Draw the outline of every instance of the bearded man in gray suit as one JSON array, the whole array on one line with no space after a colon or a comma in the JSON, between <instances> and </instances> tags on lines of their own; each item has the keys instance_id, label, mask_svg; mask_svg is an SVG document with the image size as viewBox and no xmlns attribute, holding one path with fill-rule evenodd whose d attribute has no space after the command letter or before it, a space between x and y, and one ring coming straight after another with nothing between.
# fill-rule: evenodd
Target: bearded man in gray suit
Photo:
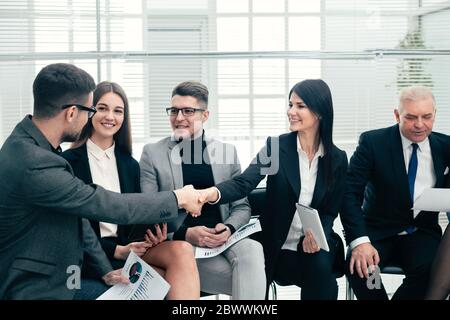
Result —
<instances>
[{"instance_id":1,"label":"bearded man in gray suit","mask_svg":"<svg viewBox=\"0 0 450 320\"><path fill-rule=\"evenodd\" d=\"M209 92L206 86L197 82L183 82L176 86L172 93L171 106L166 109L173 132L172 136L145 146L140 162L141 170L141 188L144 193L152 193L172 190L191 184L197 189L207 188L240 174L241 170L235 147L207 137L203 129L203 123L209 118L209 110L207 109ZM221 293L231 295L233 299L264 299L266 287L263 249L259 242L246 238L235 244L218 256L204 259L197 259L197 265L199 270L201 290L213 294ZM234 232L249 221L251 213L248 202L245 198L228 204L221 205L206 203L200 217L186 216L173 235L174 239L187 241L193 245L201 247L215 248L225 243Z\"/></svg>"},{"instance_id":2,"label":"bearded man in gray suit","mask_svg":"<svg viewBox=\"0 0 450 320\"><path fill-rule=\"evenodd\" d=\"M0 299L72 299L79 287L71 285L72 276L82 267L84 252L102 280L110 284L123 280L118 271L113 271L92 230L83 218L119 224L145 223L150 224L171 220L178 216L178 207L183 207L194 214L199 214L202 203L197 192L191 186L178 190L147 194L120 194L108 191L97 185L87 185L75 177L69 163L59 155L60 143L74 141L87 121L96 111L92 105L95 82L89 74L73 65L60 63L47 66L40 71L33 84L34 107L33 116L28 115L17 125L0 150L0 247Z\"/></svg>"}]
</instances>

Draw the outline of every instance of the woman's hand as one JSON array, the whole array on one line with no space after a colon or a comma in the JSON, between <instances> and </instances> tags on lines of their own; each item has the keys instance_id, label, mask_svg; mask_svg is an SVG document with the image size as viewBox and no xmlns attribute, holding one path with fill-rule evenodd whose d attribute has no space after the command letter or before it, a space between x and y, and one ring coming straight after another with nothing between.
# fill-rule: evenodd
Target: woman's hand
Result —
<instances>
[{"instance_id":1,"label":"woman's hand","mask_svg":"<svg viewBox=\"0 0 450 320\"><path fill-rule=\"evenodd\" d=\"M314 237L312 232L310 229L306 229L305 232L305 237L302 244L303 250L306 253L314 253L320 251L320 247L317 244Z\"/></svg>"},{"instance_id":2,"label":"woman's hand","mask_svg":"<svg viewBox=\"0 0 450 320\"><path fill-rule=\"evenodd\" d=\"M137 256L142 257L151 246L152 245L146 242L147 241L143 241L141 242L132 242L125 246L117 245L115 250L114 257L115 259L122 260L126 260L130 252L133 251Z\"/></svg>"},{"instance_id":3,"label":"woman's hand","mask_svg":"<svg viewBox=\"0 0 450 320\"><path fill-rule=\"evenodd\" d=\"M156 235L152 233L151 229L147 229L147 232L144 237L145 237L145 242L149 244L151 246L149 247L154 247L167 239L167 223L163 223L162 230L159 224L156 224L155 227Z\"/></svg>"}]
</instances>

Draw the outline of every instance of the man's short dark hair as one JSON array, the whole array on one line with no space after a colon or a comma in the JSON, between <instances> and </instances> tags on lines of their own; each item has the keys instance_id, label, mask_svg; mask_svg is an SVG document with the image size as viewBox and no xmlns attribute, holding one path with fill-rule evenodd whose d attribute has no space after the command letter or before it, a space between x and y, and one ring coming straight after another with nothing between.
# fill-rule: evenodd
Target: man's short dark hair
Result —
<instances>
[{"instance_id":1,"label":"man's short dark hair","mask_svg":"<svg viewBox=\"0 0 450 320\"><path fill-rule=\"evenodd\" d=\"M207 87L199 82L191 81L187 81L179 84L173 89L172 93L172 97L176 95L185 96L191 96L196 98L199 102L199 103L203 104L202 108L203 107L207 108L208 104L208 100L209 92Z\"/></svg>"},{"instance_id":2,"label":"man's short dark hair","mask_svg":"<svg viewBox=\"0 0 450 320\"><path fill-rule=\"evenodd\" d=\"M87 72L71 64L63 63L49 64L41 70L36 77L33 84L34 108L33 115L37 118L52 118L62 111L60 106L68 104L83 104L87 100L89 93L95 89L95 81Z\"/></svg>"}]
</instances>

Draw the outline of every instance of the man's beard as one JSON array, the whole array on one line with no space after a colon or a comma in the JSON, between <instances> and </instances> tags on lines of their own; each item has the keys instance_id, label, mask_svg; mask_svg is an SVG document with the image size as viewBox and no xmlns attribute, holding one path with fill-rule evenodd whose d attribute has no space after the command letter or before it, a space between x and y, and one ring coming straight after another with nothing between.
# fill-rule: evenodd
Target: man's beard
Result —
<instances>
[{"instance_id":1,"label":"man's beard","mask_svg":"<svg viewBox=\"0 0 450 320\"><path fill-rule=\"evenodd\" d=\"M79 132L64 132L62 137L62 141L60 142L73 142L77 141L80 135L81 131Z\"/></svg>"}]
</instances>

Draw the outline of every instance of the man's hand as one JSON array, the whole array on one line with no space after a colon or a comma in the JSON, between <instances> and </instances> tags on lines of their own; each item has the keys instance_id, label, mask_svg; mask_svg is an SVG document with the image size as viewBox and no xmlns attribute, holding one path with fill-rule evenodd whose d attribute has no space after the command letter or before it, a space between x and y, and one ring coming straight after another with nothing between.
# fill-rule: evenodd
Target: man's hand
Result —
<instances>
[{"instance_id":1,"label":"man's hand","mask_svg":"<svg viewBox=\"0 0 450 320\"><path fill-rule=\"evenodd\" d=\"M216 234L215 229L211 228L208 228L204 226L195 226L197 227L192 227L187 229L185 239L190 243L196 246L201 247L206 247L205 240L205 238Z\"/></svg>"},{"instance_id":2,"label":"man's hand","mask_svg":"<svg viewBox=\"0 0 450 320\"><path fill-rule=\"evenodd\" d=\"M201 194L204 202L215 202L217 201L219 196L218 189L215 187L210 187L210 188L198 190Z\"/></svg>"},{"instance_id":3,"label":"man's hand","mask_svg":"<svg viewBox=\"0 0 450 320\"><path fill-rule=\"evenodd\" d=\"M214 248L219 246L225 243L231 235L231 231L226 225L222 223L218 223L215 227L215 233L210 235L205 236L204 240L205 246L209 247L210 248Z\"/></svg>"},{"instance_id":4,"label":"man's hand","mask_svg":"<svg viewBox=\"0 0 450 320\"><path fill-rule=\"evenodd\" d=\"M143 242L132 242L125 246L117 245L115 250L114 257L115 258L119 260L126 260L130 252L130 251L134 251L134 253L141 258L152 245L145 241L141 241Z\"/></svg>"},{"instance_id":5,"label":"man's hand","mask_svg":"<svg viewBox=\"0 0 450 320\"><path fill-rule=\"evenodd\" d=\"M201 215L201 209L206 200L205 200L203 196L199 191L194 189L192 185L185 185L182 189L178 189L174 191L175 195L176 195L179 207L183 208L194 217Z\"/></svg>"},{"instance_id":6,"label":"man's hand","mask_svg":"<svg viewBox=\"0 0 450 320\"><path fill-rule=\"evenodd\" d=\"M304 238L302 243L303 251L306 253L314 253L320 251L320 247L318 246L311 230L310 229L306 229L305 232L305 238Z\"/></svg>"},{"instance_id":7,"label":"man's hand","mask_svg":"<svg viewBox=\"0 0 450 320\"><path fill-rule=\"evenodd\" d=\"M122 269L118 269L110 272L103 276L102 279L108 286L112 286L119 283L128 284L130 283L129 279L121 274Z\"/></svg>"},{"instance_id":8,"label":"man's hand","mask_svg":"<svg viewBox=\"0 0 450 320\"><path fill-rule=\"evenodd\" d=\"M369 272L368 267L378 266L380 259L377 250L369 243L363 243L353 248L350 263L350 273L353 274L355 267L361 279L364 277L369 278Z\"/></svg>"},{"instance_id":9,"label":"man's hand","mask_svg":"<svg viewBox=\"0 0 450 320\"><path fill-rule=\"evenodd\" d=\"M167 238L167 223L163 223L162 231L159 224L156 224L155 227L156 231L156 235L152 233L151 229L147 229L145 237L145 241L153 247L166 240Z\"/></svg>"}]
</instances>

